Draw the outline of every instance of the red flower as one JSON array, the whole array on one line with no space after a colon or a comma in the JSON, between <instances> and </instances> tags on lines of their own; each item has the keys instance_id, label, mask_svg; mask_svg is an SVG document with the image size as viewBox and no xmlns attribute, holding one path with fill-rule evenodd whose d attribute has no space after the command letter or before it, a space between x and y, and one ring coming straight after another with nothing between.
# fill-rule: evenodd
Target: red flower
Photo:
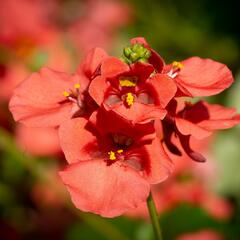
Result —
<instances>
[{"instance_id":1,"label":"red flower","mask_svg":"<svg viewBox=\"0 0 240 240\"><path fill-rule=\"evenodd\" d=\"M217 94L221 92L230 86L234 82L233 77L231 72L226 65L209 59L204 59L197 57L192 57L181 62L173 62L172 64L165 67L164 72L174 80L178 87L180 91L180 96L189 96L193 97L202 96L209 96Z\"/></svg>"},{"instance_id":2,"label":"red flower","mask_svg":"<svg viewBox=\"0 0 240 240\"><path fill-rule=\"evenodd\" d=\"M101 111L92 116L90 122L81 118L77 118L67 121L60 126L60 143L67 159L70 165L66 170L60 172L61 177L70 192L73 202L79 209L96 213L106 217L112 217L117 216L128 210L136 207L147 199L150 189L150 184L154 184L162 181L168 176L171 169L171 163L168 157L164 151L159 141L155 136L152 124L142 125L136 125L135 128L130 127L127 122L117 117L113 112L106 113Z\"/></svg>"},{"instance_id":3,"label":"red flower","mask_svg":"<svg viewBox=\"0 0 240 240\"><path fill-rule=\"evenodd\" d=\"M52 70L44 67L39 73L34 73L17 87L10 102L10 109L13 114L15 120L24 123L29 126L47 127L52 126L57 126L67 119L78 116L88 116L96 109L96 105L87 92L89 84L93 76L96 72L100 64L103 57L103 50L99 49L94 49L89 54L78 70L79 74L72 75Z\"/></svg>"},{"instance_id":4,"label":"red flower","mask_svg":"<svg viewBox=\"0 0 240 240\"><path fill-rule=\"evenodd\" d=\"M114 57L109 57L102 61L101 70L101 75L97 76L91 83L89 89L89 93L100 107L102 103L106 109L114 111L114 112L133 123L142 123L156 119L164 119L166 112L164 108L174 96L176 92L176 87L173 81L167 75L160 74L150 75L155 71L152 65L146 63L138 62L129 65Z\"/></svg>"},{"instance_id":5,"label":"red flower","mask_svg":"<svg viewBox=\"0 0 240 240\"><path fill-rule=\"evenodd\" d=\"M189 233L185 234L180 236L180 237L176 239L179 240L223 240L224 238L218 233L212 230L204 229L206 230L197 231L199 232Z\"/></svg>"},{"instance_id":6,"label":"red flower","mask_svg":"<svg viewBox=\"0 0 240 240\"><path fill-rule=\"evenodd\" d=\"M168 115L162 122L162 126L163 136L163 140L166 144L169 150L174 154L181 155L181 153L171 141L172 134L176 134L181 143L182 146L186 153L194 160L202 162L206 159L200 154L191 149L189 142L191 136L198 139L202 139L209 136L214 130L230 128L240 123L240 115L235 115L236 111L234 108L227 108L220 105L211 104L201 101L195 104L186 103L183 105L175 100L173 100L167 107L168 111ZM158 129L159 127L157 122Z\"/></svg>"},{"instance_id":7,"label":"red flower","mask_svg":"<svg viewBox=\"0 0 240 240\"><path fill-rule=\"evenodd\" d=\"M214 130L230 128L240 123L240 115L236 115L236 108L227 108L217 104L209 104L203 101L200 101L193 105L186 104L186 107L182 111L178 113L177 117L175 118L175 122L178 129L183 135L191 135L198 139L201 139L209 136Z\"/></svg>"},{"instance_id":8,"label":"red flower","mask_svg":"<svg viewBox=\"0 0 240 240\"><path fill-rule=\"evenodd\" d=\"M26 43L27 45L31 44L30 45L41 42L44 42L53 29L53 27L49 20L48 16L53 13L54 9L53 4L49 3L44 3L40 1L34 1L22 0L21 2L14 0L8 0L6 1L0 1L0 13L1 17L0 22L1 31L0 34L0 42L11 46L16 47L21 43Z\"/></svg>"}]
</instances>

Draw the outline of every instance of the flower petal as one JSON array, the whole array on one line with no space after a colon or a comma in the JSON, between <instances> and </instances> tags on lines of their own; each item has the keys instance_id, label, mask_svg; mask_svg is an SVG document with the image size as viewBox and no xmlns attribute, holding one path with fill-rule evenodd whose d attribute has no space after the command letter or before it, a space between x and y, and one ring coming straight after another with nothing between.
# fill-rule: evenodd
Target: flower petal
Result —
<instances>
[{"instance_id":1,"label":"flower petal","mask_svg":"<svg viewBox=\"0 0 240 240\"><path fill-rule=\"evenodd\" d=\"M72 76L46 68L44 68L38 73L34 73L28 78L24 81L15 89L14 94L10 102L9 107L12 113L15 120L24 123L29 126L42 126L40 127L57 126L70 117L71 104L67 103L61 104L66 99L63 95L63 92L68 90L75 82L70 80Z\"/></svg>"},{"instance_id":2,"label":"flower petal","mask_svg":"<svg viewBox=\"0 0 240 240\"><path fill-rule=\"evenodd\" d=\"M158 104L164 108L170 101L175 95L177 90L177 87L173 80L169 77L165 75L161 74L157 74L150 78L148 82L149 86L151 86L151 91L153 94L155 100L157 100Z\"/></svg>"},{"instance_id":3,"label":"flower petal","mask_svg":"<svg viewBox=\"0 0 240 240\"><path fill-rule=\"evenodd\" d=\"M103 76L98 76L94 79L93 79L89 87L89 93L90 95L100 107L102 103L103 103L105 95L105 91L107 90L108 86L107 81L106 83L106 78Z\"/></svg>"},{"instance_id":4,"label":"flower petal","mask_svg":"<svg viewBox=\"0 0 240 240\"><path fill-rule=\"evenodd\" d=\"M234 82L233 77L231 71L227 67L227 66L221 63L214 61L210 59L204 59L197 57L193 57L182 61L183 67L175 79L181 90L185 95L194 97L201 96L209 96L217 94L221 92L230 86Z\"/></svg>"},{"instance_id":5,"label":"flower petal","mask_svg":"<svg viewBox=\"0 0 240 240\"><path fill-rule=\"evenodd\" d=\"M59 129L59 138L61 147L65 155L66 159L69 163L91 159L98 150L98 148L96 142L96 136L93 135L90 131L86 130L86 125L88 121L82 118L75 118L70 120L66 121L62 124L61 125Z\"/></svg>"},{"instance_id":6,"label":"flower petal","mask_svg":"<svg viewBox=\"0 0 240 240\"><path fill-rule=\"evenodd\" d=\"M223 129L230 128L240 123L240 115L235 115L237 109L233 108L229 108L216 104L207 104L209 103L203 101L199 101L199 102L190 107L185 111L184 116L187 120L197 124L200 127L204 129L209 130Z\"/></svg>"},{"instance_id":7,"label":"flower petal","mask_svg":"<svg viewBox=\"0 0 240 240\"><path fill-rule=\"evenodd\" d=\"M150 121L148 124L135 124L134 127L130 124L128 120L123 118L112 111L107 111L103 108L99 108L99 110L93 113L90 118L89 121L92 125L93 124L101 135L107 135L115 133L121 134L129 137L136 140L138 143L145 142L151 140L155 137L155 130L153 125Z\"/></svg>"},{"instance_id":8,"label":"flower petal","mask_svg":"<svg viewBox=\"0 0 240 240\"><path fill-rule=\"evenodd\" d=\"M173 165L170 159L164 150L162 145L159 139L155 138L152 142L151 144L148 144L144 146L144 148L146 152L146 157L143 161L144 175L150 183L151 184L155 184L159 183L163 181L169 176L173 169Z\"/></svg>"},{"instance_id":9,"label":"flower petal","mask_svg":"<svg viewBox=\"0 0 240 240\"><path fill-rule=\"evenodd\" d=\"M67 187L71 195L72 200L76 207L83 211L96 213L104 217L116 217L131 209L135 208L145 201L150 191L150 185L136 172L130 168L128 168L117 163L112 164L108 166L104 161L99 160L95 161L89 161L79 162L71 165L65 170L59 173L64 183Z\"/></svg>"},{"instance_id":10,"label":"flower petal","mask_svg":"<svg viewBox=\"0 0 240 240\"><path fill-rule=\"evenodd\" d=\"M83 60L83 61L77 70L78 73L86 75L89 79L96 73L96 71L100 66L102 62L108 55L102 48L97 47L93 49L92 49Z\"/></svg>"},{"instance_id":11,"label":"flower petal","mask_svg":"<svg viewBox=\"0 0 240 240\"><path fill-rule=\"evenodd\" d=\"M197 152L192 149L191 150L190 143L190 135L185 136L178 132L178 134L177 134L183 148L186 154L195 161L200 162L205 162L206 160L206 158L201 154Z\"/></svg>"},{"instance_id":12,"label":"flower petal","mask_svg":"<svg viewBox=\"0 0 240 240\"><path fill-rule=\"evenodd\" d=\"M202 139L207 137L211 135L211 132L202 128L196 124L193 123L184 119L180 118L175 118L175 122L178 129L183 135L191 135L198 139Z\"/></svg>"},{"instance_id":13,"label":"flower petal","mask_svg":"<svg viewBox=\"0 0 240 240\"><path fill-rule=\"evenodd\" d=\"M118 75L129 71L129 66L125 63L119 59L115 57L108 57L102 62L101 69L101 75L105 75L103 76L110 78Z\"/></svg>"},{"instance_id":14,"label":"flower petal","mask_svg":"<svg viewBox=\"0 0 240 240\"><path fill-rule=\"evenodd\" d=\"M128 120L132 123L134 124L139 123L146 123L151 121L155 119L162 119L164 118L166 114L166 110L165 110L160 107L159 107L152 105L135 102L130 108L127 108L123 103L116 105L110 107L105 104L104 105L107 110L111 110L115 112L115 113Z\"/></svg>"}]
</instances>

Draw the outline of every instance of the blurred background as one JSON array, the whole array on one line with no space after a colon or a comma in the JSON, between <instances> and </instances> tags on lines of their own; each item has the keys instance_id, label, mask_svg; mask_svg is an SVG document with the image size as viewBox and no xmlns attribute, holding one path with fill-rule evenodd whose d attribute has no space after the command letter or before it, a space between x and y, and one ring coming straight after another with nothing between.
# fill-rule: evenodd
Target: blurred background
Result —
<instances>
[{"instance_id":1,"label":"blurred background","mask_svg":"<svg viewBox=\"0 0 240 240\"><path fill-rule=\"evenodd\" d=\"M195 1L151 0L48 0L0 0L0 7L0 210L0 240L7 240L49 240L81 240L85 239L110 240L153 240L152 230L145 207L140 208L121 217L113 219L105 219L95 215L83 213L73 207L68 195L56 172L65 167L65 161L60 149L56 130L48 129L28 128L14 122L8 110L8 102L15 86L32 72L37 71L44 65L60 71L74 72L86 52L94 46L104 47L110 54L121 55L122 49L132 37L141 36L145 37L152 47L169 63L175 60L179 61L192 56L208 57L227 64L233 72L236 81L231 88L216 97L207 98L207 101L220 103L226 106L235 106L240 112L240 33L238 25L239 20L236 1L206 0ZM160 216L161 223L165 240L221 240L226 239L235 240L240 239L240 140L240 127L226 130L207 139L196 147L208 157L208 163L194 163L187 158L175 159L176 169L173 175L165 182L153 190Z\"/></svg>"}]
</instances>

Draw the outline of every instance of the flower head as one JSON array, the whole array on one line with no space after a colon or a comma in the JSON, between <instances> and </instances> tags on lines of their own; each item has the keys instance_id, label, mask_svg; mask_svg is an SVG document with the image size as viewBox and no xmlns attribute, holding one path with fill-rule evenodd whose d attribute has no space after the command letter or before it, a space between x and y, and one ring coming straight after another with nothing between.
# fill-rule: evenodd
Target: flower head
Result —
<instances>
[{"instance_id":1,"label":"flower head","mask_svg":"<svg viewBox=\"0 0 240 240\"><path fill-rule=\"evenodd\" d=\"M164 108L175 95L177 89L175 83L168 76L161 74L154 74L154 67L150 64L137 61L131 64L130 65L114 57L108 57L102 61L100 75L95 78L91 83L89 89L89 93L99 106L103 105L108 110L112 110L112 111L133 123L142 123L156 119L163 119L166 113Z\"/></svg>"},{"instance_id":2,"label":"flower head","mask_svg":"<svg viewBox=\"0 0 240 240\"><path fill-rule=\"evenodd\" d=\"M193 137L197 139L202 139L207 137L211 135L213 131L220 129L225 129L230 128L240 123L240 116L236 114L236 110L233 108L227 108L220 105L214 104L209 104L203 101L200 101L194 104L173 100L167 107L168 113L167 117L162 121L161 125L161 129L157 126L162 135L162 138L171 152L178 155L181 155L181 153L171 141L172 134L175 134L178 138L184 150L192 159L201 162L207 161L201 154L194 151L190 146L190 137Z\"/></svg>"},{"instance_id":3,"label":"flower head","mask_svg":"<svg viewBox=\"0 0 240 240\"><path fill-rule=\"evenodd\" d=\"M83 119L76 118L68 121L61 125L60 130L60 143L70 166L60 174L70 193L73 201L77 207L84 211L90 211L108 217L117 216L128 210L136 207L145 200L149 193L151 184L163 181L169 174L172 166L170 160L167 156L158 140L155 136L152 124L142 125L137 125L134 129L125 121L120 118L116 118L114 113L111 114L101 111L91 117L90 122Z\"/></svg>"},{"instance_id":4,"label":"flower head","mask_svg":"<svg viewBox=\"0 0 240 240\"><path fill-rule=\"evenodd\" d=\"M104 56L102 49L92 49L86 57L82 64L79 68L77 73L72 75L46 68L42 68L39 73L34 73L20 84L15 90L9 105L15 120L23 123L29 126L46 127L53 127L58 126L67 119L74 117L88 117L95 110L97 106L88 93L88 87L91 80L97 72L97 70Z\"/></svg>"}]
</instances>

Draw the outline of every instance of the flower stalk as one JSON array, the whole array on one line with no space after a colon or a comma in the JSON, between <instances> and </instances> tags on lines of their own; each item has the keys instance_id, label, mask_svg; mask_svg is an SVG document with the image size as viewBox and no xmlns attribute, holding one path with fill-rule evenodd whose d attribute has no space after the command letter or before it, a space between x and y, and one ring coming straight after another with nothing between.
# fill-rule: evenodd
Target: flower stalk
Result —
<instances>
[{"instance_id":1,"label":"flower stalk","mask_svg":"<svg viewBox=\"0 0 240 240\"><path fill-rule=\"evenodd\" d=\"M152 226L154 231L155 239L158 240L163 240L162 234L159 222L158 214L156 208L151 192L150 193L147 199L147 204L149 213L151 220Z\"/></svg>"}]
</instances>

